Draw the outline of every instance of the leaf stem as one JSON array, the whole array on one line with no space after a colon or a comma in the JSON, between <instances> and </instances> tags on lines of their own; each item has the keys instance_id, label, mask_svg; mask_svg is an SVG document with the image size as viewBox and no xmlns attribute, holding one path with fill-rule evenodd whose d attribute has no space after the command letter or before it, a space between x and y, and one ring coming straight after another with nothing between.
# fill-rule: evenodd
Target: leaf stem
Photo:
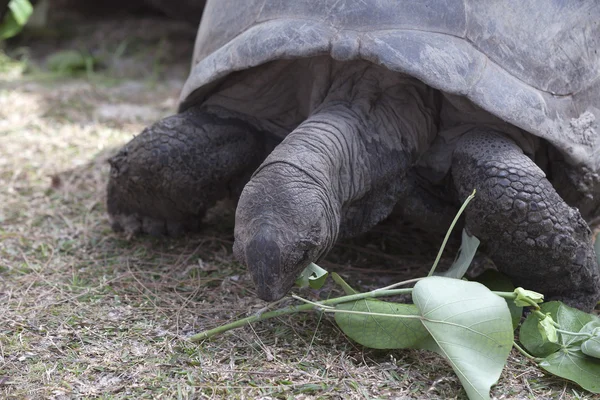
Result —
<instances>
[{"instance_id":1,"label":"leaf stem","mask_svg":"<svg viewBox=\"0 0 600 400\"><path fill-rule=\"evenodd\" d=\"M561 326L556 321L552 321L552 325L556 328L556 331L562 334L571 336L582 337L592 338L593 336L592 334L583 332L573 332L561 329ZM533 313L540 321L545 319L547 316L543 313L542 312L537 310L532 310Z\"/></svg>"},{"instance_id":2,"label":"leaf stem","mask_svg":"<svg viewBox=\"0 0 600 400\"><path fill-rule=\"evenodd\" d=\"M538 358L531 355L521 347L514 341L513 342L513 347L515 347L521 354L527 358L536 362L537 363L538 363L544 360L542 358Z\"/></svg>"},{"instance_id":3,"label":"leaf stem","mask_svg":"<svg viewBox=\"0 0 600 400\"><path fill-rule=\"evenodd\" d=\"M545 318L545 315L539 311L540 309L539 303L538 303L531 299L527 297L523 297L525 298L521 298L521 300L527 303L529 307L533 307L534 308L534 312L537 311L541 313Z\"/></svg>"},{"instance_id":4,"label":"leaf stem","mask_svg":"<svg viewBox=\"0 0 600 400\"><path fill-rule=\"evenodd\" d=\"M378 291L389 290L393 289L399 286L407 285L408 284L415 283L425 278L423 277L419 277L421 278L416 278L403 281L399 282L396 283L382 288L376 289L373 291Z\"/></svg>"},{"instance_id":5,"label":"leaf stem","mask_svg":"<svg viewBox=\"0 0 600 400\"><path fill-rule=\"evenodd\" d=\"M425 318L420 315L410 314L403 314L405 315L397 314L379 313L368 311L364 311L346 310L330 307L325 308L321 308L323 312L340 313L352 314L359 315L365 315L373 317L375 316L382 317L400 318L413 319L417 319L422 320Z\"/></svg>"},{"instance_id":6,"label":"leaf stem","mask_svg":"<svg viewBox=\"0 0 600 400\"><path fill-rule=\"evenodd\" d=\"M572 336L579 336L583 337L592 338L593 336L592 334L583 332L573 332L564 330L557 328L556 331L562 334Z\"/></svg>"},{"instance_id":7,"label":"leaf stem","mask_svg":"<svg viewBox=\"0 0 600 400\"><path fill-rule=\"evenodd\" d=\"M540 321L544 320L547 316L542 312L538 310L532 310L532 312ZM559 324L557 322L553 321L552 320L552 325L556 328L561 328Z\"/></svg>"},{"instance_id":8,"label":"leaf stem","mask_svg":"<svg viewBox=\"0 0 600 400\"><path fill-rule=\"evenodd\" d=\"M441 256L446 245L450 235L453 229L459 218L471 200L475 197L476 189L474 189L472 193L467 198L464 202L456 215L453 220L447 232L433 264L427 276L432 276L441 258Z\"/></svg>"},{"instance_id":9,"label":"leaf stem","mask_svg":"<svg viewBox=\"0 0 600 400\"><path fill-rule=\"evenodd\" d=\"M497 291L491 291L498 296L508 300L514 300L517 296L517 294L513 292L505 292Z\"/></svg>"},{"instance_id":10,"label":"leaf stem","mask_svg":"<svg viewBox=\"0 0 600 400\"><path fill-rule=\"evenodd\" d=\"M328 309L334 309L334 307L329 306L320 304L317 302L313 302L307 299L305 299L299 296L292 294L291 297L295 299L303 302L309 304L313 305L315 307L323 309L323 310Z\"/></svg>"}]
</instances>

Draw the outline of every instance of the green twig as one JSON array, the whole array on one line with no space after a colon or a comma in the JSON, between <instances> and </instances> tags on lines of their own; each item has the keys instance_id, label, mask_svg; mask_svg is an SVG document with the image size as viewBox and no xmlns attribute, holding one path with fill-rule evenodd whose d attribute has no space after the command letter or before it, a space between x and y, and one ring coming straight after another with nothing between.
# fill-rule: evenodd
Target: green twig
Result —
<instances>
[{"instance_id":1,"label":"green twig","mask_svg":"<svg viewBox=\"0 0 600 400\"><path fill-rule=\"evenodd\" d=\"M462 205L458 212L454 218L446 234L433 265L427 276L432 276L441 258L441 256L449 238L452 231L459 218L471 200L475 197L476 189L474 189L471 195L469 195Z\"/></svg>"},{"instance_id":2,"label":"green twig","mask_svg":"<svg viewBox=\"0 0 600 400\"><path fill-rule=\"evenodd\" d=\"M289 314L306 311L310 311L317 307L327 306L364 299L405 294L413 292L411 287L407 289L400 289L381 291L374 291L365 293L361 293L335 298L316 303L291 306L276 310L260 314L256 314L252 316L196 334L189 339L193 342L200 341L225 332L229 330L238 328L254 322L260 321Z\"/></svg>"},{"instance_id":3,"label":"green twig","mask_svg":"<svg viewBox=\"0 0 600 400\"><path fill-rule=\"evenodd\" d=\"M334 309L335 307L324 305L317 302L314 302L296 295L292 294L291 297L295 299L303 302L309 304L313 305L315 307L323 309Z\"/></svg>"},{"instance_id":4,"label":"green twig","mask_svg":"<svg viewBox=\"0 0 600 400\"><path fill-rule=\"evenodd\" d=\"M287 307L277 310L253 315L249 317L205 331L192 336L190 339L193 342L197 342L218 335L227 331L241 327L251 323L297 312L313 310L314 306L310 304L306 304L304 305Z\"/></svg>"},{"instance_id":5,"label":"green twig","mask_svg":"<svg viewBox=\"0 0 600 400\"><path fill-rule=\"evenodd\" d=\"M540 310L540 306L539 303L535 302L534 300L527 297L522 297L521 300L527 303L529 307L533 307L535 312L536 311L538 311L543 315L545 315L538 310Z\"/></svg>"},{"instance_id":6,"label":"green twig","mask_svg":"<svg viewBox=\"0 0 600 400\"><path fill-rule=\"evenodd\" d=\"M398 314L378 313L373 312L369 311L364 312L362 311L348 310L338 309L335 307L325 305L305 299L301 297L296 295L292 295L292 298L312 305L321 310L325 312L342 313L361 315L373 316L390 317L397 318L420 319L423 317L419 315L410 314L402 315Z\"/></svg>"},{"instance_id":7,"label":"green twig","mask_svg":"<svg viewBox=\"0 0 600 400\"><path fill-rule=\"evenodd\" d=\"M290 306L281 309L263 313L256 314L252 316L199 333L189 338L193 342L197 342L217 335L252 323L289 314L300 312L310 311L316 308L320 308L327 311L328 306L365 299L399 295L412 293L413 288L404 288L406 289L379 290L363 293L359 293L317 302L310 302L307 304ZM514 292L492 292L501 297L508 298L514 298ZM304 299L294 296L294 297L306 302Z\"/></svg>"},{"instance_id":8,"label":"green twig","mask_svg":"<svg viewBox=\"0 0 600 400\"><path fill-rule=\"evenodd\" d=\"M403 286L408 284L415 283L425 278L423 277L419 278L416 278L403 281L381 288L373 290L375 291L390 290L400 286Z\"/></svg>"},{"instance_id":9,"label":"green twig","mask_svg":"<svg viewBox=\"0 0 600 400\"><path fill-rule=\"evenodd\" d=\"M572 336L579 336L583 337L592 338L593 336L592 334L583 332L575 332L567 331L560 329L557 328L556 331L562 334Z\"/></svg>"},{"instance_id":10,"label":"green twig","mask_svg":"<svg viewBox=\"0 0 600 400\"><path fill-rule=\"evenodd\" d=\"M517 296L518 295L514 292L505 292L497 291L491 291L498 296L508 300L514 300Z\"/></svg>"},{"instance_id":11,"label":"green twig","mask_svg":"<svg viewBox=\"0 0 600 400\"><path fill-rule=\"evenodd\" d=\"M322 308L322 311L326 312L335 313L342 313L360 315L364 315L372 317L384 317L399 318L414 319L418 319L420 320L425 318L420 315L410 314L397 314L379 313L368 311L363 311L347 310L328 307L329 308Z\"/></svg>"},{"instance_id":12,"label":"green twig","mask_svg":"<svg viewBox=\"0 0 600 400\"><path fill-rule=\"evenodd\" d=\"M517 343L513 341L513 345L521 354L527 358L536 362L537 363L538 363L544 360L542 358L538 358L531 355L517 344Z\"/></svg>"}]
</instances>

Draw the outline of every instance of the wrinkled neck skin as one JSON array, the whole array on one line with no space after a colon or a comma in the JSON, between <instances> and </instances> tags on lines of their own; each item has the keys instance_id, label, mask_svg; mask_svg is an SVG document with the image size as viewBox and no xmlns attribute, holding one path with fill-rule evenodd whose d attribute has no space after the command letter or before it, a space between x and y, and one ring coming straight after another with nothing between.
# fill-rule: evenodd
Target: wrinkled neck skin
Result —
<instances>
[{"instance_id":1,"label":"wrinkled neck skin","mask_svg":"<svg viewBox=\"0 0 600 400\"><path fill-rule=\"evenodd\" d=\"M322 99L310 112L309 116L284 138L258 169L242 193L237 209L234 252L249 269L256 284L259 297L269 301L285 296L300 272L311 262L317 261L330 250L338 236L351 236L365 231L390 214L397 201L408 169L428 146L436 132L437 101L433 90L416 80L397 74L393 74L366 62L329 66L327 92L322 94L322 84L307 96L314 105L316 96ZM266 105L260 109L268 109L269 96L265 96Z\"/></svg>"}]
</instances>

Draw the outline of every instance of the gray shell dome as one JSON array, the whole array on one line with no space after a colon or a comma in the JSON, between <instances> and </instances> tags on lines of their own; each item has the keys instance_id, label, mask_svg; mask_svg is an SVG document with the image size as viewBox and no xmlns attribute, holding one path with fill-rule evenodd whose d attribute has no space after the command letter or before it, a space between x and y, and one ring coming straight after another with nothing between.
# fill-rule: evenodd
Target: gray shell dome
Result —
<instances>
[{"instance_id":1,"label":"gray shell dome","mask_svg":"<svg viewBox=\"0 0 600 400\"><path fill-rule=\"evenodd\" d=\"M600 170L600 142L598 120L600 116L600 2L593 0L488 0L208 0L196 40L191 72L181 94L181 110L204 100L219 81L232 72L255 67L270 61L328 55L339 61L362 59L417 78L434 88L450 94L464 96L483 109L512 124L552 143L563 152L570 163L583 165L595 171Z\"/></svg>"}]
</instances>

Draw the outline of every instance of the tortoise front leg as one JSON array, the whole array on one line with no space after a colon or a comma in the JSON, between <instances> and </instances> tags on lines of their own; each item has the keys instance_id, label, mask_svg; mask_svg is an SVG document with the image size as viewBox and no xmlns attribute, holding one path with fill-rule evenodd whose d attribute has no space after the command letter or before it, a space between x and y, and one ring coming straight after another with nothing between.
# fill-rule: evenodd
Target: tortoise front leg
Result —
<instances>
[{"instance_id":1,"label":"tortoise front leg","mask_svg":"<svg viewBox=\"0 0 600 400\"><path fill-rule=\"evenodd\" d=\"M583 310L591 310L600 298L600 277L590 229L576 208L569 207L558 194L545 176L544 172L511 140L492 130L476 129L467 134L457 145L452 161L452 176L460 198L465 199L475 188L478 194L466 211L466 225L469 231L480 239L487 248L490 256L499 269L511 278L516 285L541 292L549 299L558 299Z\"/></svg>"},{"instance_id":2,"label":"tortoise front leg","mask_svg":"<svg viewBox=\"0 0 600 400\"><path fill-rule=\"evenodd\" d=\"M159 121L146 129L122 148L117 155L110 159L111 171L107 197L107 206L114 230L125 230L128 234L140 233L176 235L197 229L206 210L219 200L228 196L237 197L253 171L265 157L267 151L265 134L258 131L249 124L239 119L221 117L194 108L182 113L171 116Z\"/></svg>"}]
</instances>

